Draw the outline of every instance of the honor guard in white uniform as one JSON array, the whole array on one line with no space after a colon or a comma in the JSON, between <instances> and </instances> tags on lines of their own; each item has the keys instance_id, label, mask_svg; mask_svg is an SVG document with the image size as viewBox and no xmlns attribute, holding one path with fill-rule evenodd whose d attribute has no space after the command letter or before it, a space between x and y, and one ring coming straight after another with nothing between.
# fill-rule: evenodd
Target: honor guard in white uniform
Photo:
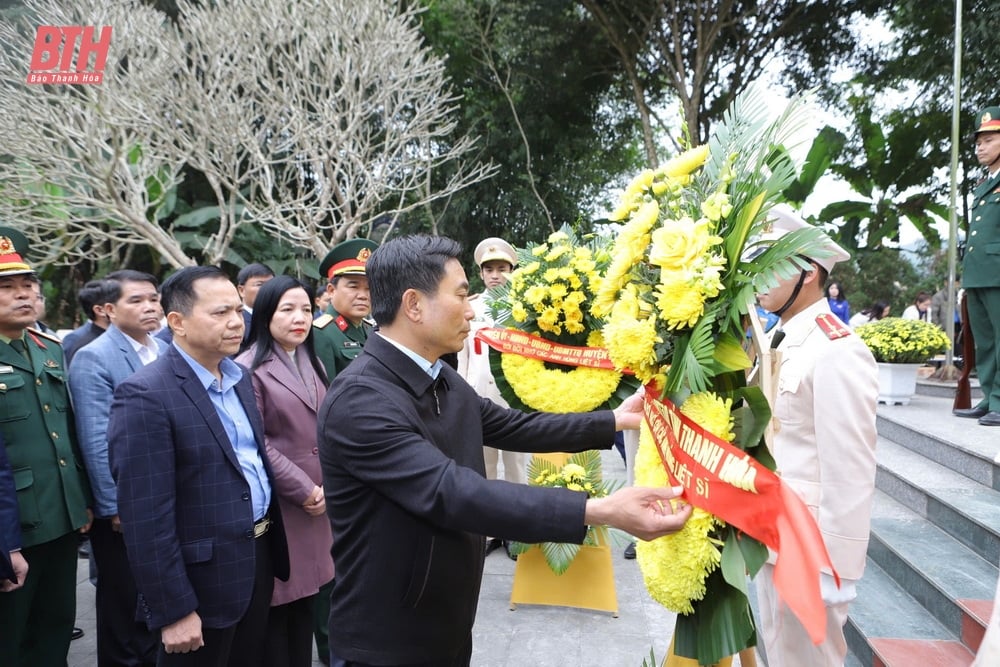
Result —
<instances>
[{"instance_id":1,"label":"honor guard in white uniform","mask_svg":"<svg viewBox=\"0 0 1000 667\"><path fill-rule=\"evenodd\" d=\"M481 344L479 354L475 352L474 336L479 329L493 327L494 323L491 315L488 293L470 296L470 303L476 315L470 324L471 329L463 350L458 353L458 371L480 395L504 407L509 407L500 394L491 371L487 346ZM487 289L500 286L506 283L507 277L517 264L516 252L510 244L500 238L490 237L479 243L474 252L474 257L484 283ZM520 452L502 451L484 445L484 455L487 478L496 480L498 472L498 461L502 455L505 481L526 483L526 455Z\"/></svg>"},{"instance_id":2,"label":"honor guard in white uniform","mask_svg":"<svg viewBox=\"0 0 1000 667\"><path fill-rule=\"evenodd\" d=\"M865 344L831 312L822 289L834 264L851 256L827 236L824 243L827 252L819 259L804 257L810 266L758 297L760 305L781 318L771 343L781 354L777 396L772 407L778 422L773 454L781 479L799 494L814 515L833 564L842 581L839 589L830 573L821 574L821 589L827 612L826 641L815 646L798 620L777 594L773 584L773 557L757 576L762 632L769 667L843 667L847 649L843 631L850 601L856 597L856 584L864 572L875 483L876 408L878 387L876 362ZM768 236L775 239L808 224L787 207L776 207L769 215L773 222Z\"/></svg>"}]
</instances>

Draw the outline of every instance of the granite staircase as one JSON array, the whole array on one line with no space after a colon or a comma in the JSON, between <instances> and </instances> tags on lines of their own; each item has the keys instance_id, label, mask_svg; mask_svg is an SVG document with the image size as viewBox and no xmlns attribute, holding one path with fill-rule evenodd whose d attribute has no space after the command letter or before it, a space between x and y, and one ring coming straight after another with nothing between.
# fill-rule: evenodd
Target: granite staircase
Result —
<instances>
[{"instance_id":1,"label":"granite staircase","mask_svg":"<svg viewBox=\"0 0 1000 667\"><path fill-rule=\"evenodd\" d=\"M1000 427L979 426L974 419L953 418L951 411L954 388L922 381L909 405L879 405L876 492L867 567L845 629L849 650L848 667L964 667L970 665L980 642L992 608L1000 558Z\"/></svg>"}]
</instances>

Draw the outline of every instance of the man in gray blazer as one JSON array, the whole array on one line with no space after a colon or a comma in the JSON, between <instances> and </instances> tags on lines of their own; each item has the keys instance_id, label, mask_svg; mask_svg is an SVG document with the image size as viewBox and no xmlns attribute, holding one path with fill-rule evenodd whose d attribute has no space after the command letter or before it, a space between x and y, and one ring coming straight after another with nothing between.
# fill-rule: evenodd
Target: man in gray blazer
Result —
<instances>
[{"instance_id":1,"label":"man in gray blazer","mask_svg":"<svg viewBox=\"0 0 1000 667\"><path fill-rule=\"evenodd\" d=\"M70 391L74 402L78 438L95 499L95 519L90 536L94 556L99 572L96 595L98 664L135 665L156 663L157 637L143 624L136 621L137 591L128 563L117 507L116 488L108 462L107 426L114 390L122 381L159 356L167 347L166 343L150 335L158 326L162 315L157 282L153 275L131 270L123 270L111 274L105 281L105 303L101 304L111 323L103 335L77 351L69 378Z\"/></svg>"}]
</instances>

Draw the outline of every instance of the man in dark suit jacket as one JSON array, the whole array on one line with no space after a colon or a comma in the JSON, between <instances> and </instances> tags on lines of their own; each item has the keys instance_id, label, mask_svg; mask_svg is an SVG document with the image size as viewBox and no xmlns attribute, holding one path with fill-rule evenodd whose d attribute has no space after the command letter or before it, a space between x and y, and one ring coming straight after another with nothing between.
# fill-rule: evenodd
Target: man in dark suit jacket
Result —
<instances>
[{"instance_id":1,"label":"man in dark suit jacket","mask_svg":"<svg viewBox=\"0 0 1000 667\"><path fill-rule=\"evenodd\" d=\"M484 534L525 541L583 542L587 524L610 524L647 540L680 529L691 509L671 511L668 502L679 490L628 487L607 498L589 499L586 493L486 480L482 446L485 441L507 450L568 451L609 447L618 428L639 428L642 398L634 397L617 410L574 415L526 414L503 408L480 396L440 357L461 349L473 315L457 242L439 237L405 237L381 245L366 263L375 318L381 327L354 362L335 379L319 413L320 456L334 539L332 552L336 568L330 619L331 665L432 665L436 667L468 665L472 654L471 637L483 568Z\"/></svg>"},{"instance_id":2,"label":"man in dark suit jacket","mask_svg":"<svg viewBox=\"0 0 1000 667\"><path fill-rule=\"evenodd\" d=\"M214 267L187 267L172 275L162 286L161 301L174 336L172 346L156 360L118 385L110 415L108 435L112 471L117 485L118 512L139 597L140 612L149 627L162 633L157 665L261 665L263 642L274 577L288 578L288 552L278 504L272 501L273 478L264 449L263 429L249 376L229 358L237 351L244 331L238 292L222 271Z\"/></svg>"},{"instance_id":3,"label":"man in dark suit jacket","mask_svg":"<svg viewBox=\"0 0 1000 667\"><path fill-rule=\"evenodd\" d=\"M237 274L237 289L243 302L243 310L242 314L245 324L243 339L239 352L243 352L249 344L248 340L253 309L257 293L264 284L275 276L273 270L265 264L259 263L252 263L243 267Z\"/></svg>"},{"instance_id":4,"label":"man in dark suit jacket","mask_svg":"<svg viewBox=\"0 0 1000 667\"><path fill-rule=\"evenodd\" d=\"M7 456L2 434L0 432L0 593L10 592L22 586L29 566L20 552L21 543L16 494L13 476Z\"/></svg>"},{"instance_id":5,"label":"man in dark suit jacket","mask_svg":"<svg viewBox=\"0 0 1000 667\"><path fill-rule=\"evenodd\" d=\"M110 324L108 317L104 312L104 305L107 301L107 292L110 285L103 280L93 280L86 283L77 294L78 301L83 311L88 319L84 324L65 335L62 340L67 369L70 365L73 357L77 351L102 335Z\"/></svg>"}]
</instances>

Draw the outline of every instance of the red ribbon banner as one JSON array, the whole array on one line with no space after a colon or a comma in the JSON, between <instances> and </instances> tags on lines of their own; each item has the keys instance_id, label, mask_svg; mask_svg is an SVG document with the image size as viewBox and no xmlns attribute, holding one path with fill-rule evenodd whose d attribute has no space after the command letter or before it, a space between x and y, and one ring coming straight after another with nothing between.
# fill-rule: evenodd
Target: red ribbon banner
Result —
<instances>
[{"instance_id":1,"label":"red ribbon banner","mask_svg":"<svg viewBox=\"0 0 1000 667\"><path fill-rule=\"evenodd\" d=\"M477 331L475 335L475 353L480 354L483 343L500 352L517 354L524 357L537 359L569 366L580 366L611 370L616 370L606 349L580 346L565 345L514 329L494 328L485 328Z\"/></svg>"},{"instance_id":2,"label":"red ribbon banner","mask_svg":"<svg viewBox=\"0 0 1000 667\"><path fill-rule=\"evenodd\" d=\"M760 541L778 554L774 572L775 586L781 596L802 623L814 643L819 644L825 639L826 613L820 590L820 573L823 567L828 567L839 583L815 520L801 499L776 475L740 449L708 432L679 411L669 400L654 398L660 392L647 387L644 404L645 421L650 428L663 465L672 483L685 487L684 498L693 505L711 513Z\"/></svg>"}]
</instances>

